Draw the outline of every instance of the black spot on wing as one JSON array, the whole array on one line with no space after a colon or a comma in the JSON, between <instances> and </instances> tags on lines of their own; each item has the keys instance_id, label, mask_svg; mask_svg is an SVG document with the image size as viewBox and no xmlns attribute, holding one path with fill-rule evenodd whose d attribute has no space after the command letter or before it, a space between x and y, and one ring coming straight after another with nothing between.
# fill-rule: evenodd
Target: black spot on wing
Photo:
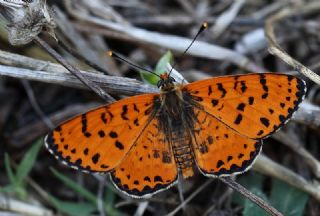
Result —
<instances>
[{"instance_id":1,"label":"black spot on wing","mask_svg":"<svg viewBox=\"0 0 320 216\"><path fill-rule=\"evenodd\" d=\"M237 110L242 111L244 111L245 105L245 103L240 103L239 105L238 103Z\"/></svg>"},{"instance_id":2,"label":"black spot on wing","mask_svg":"<svg viewBox=\"0 0 320 216\"><path fill-rule=\"evenodd\" d=\"M154 178L154 182L163 182L163 180L161 176L155 176Z\"/></svg>"},{"instance_id":3,"label":"black spot on wing","mask_svg":"<svg viewBox=\"0 0 320 216\"><path fill-rule=\"evenodd\" d=\"M279 115L279 119L281 123L284 123L286 119L284 115Z\"/></svg>"},{"instance_id":4,"label":"black spot on wing","mask_svg":"<svg viewBox=\"0 0 320 216\"><path fill-rule=\"evenodd\" d=\"M107 113L101 113L101 116L100 117L103 123L106 124L107 123L106 114Z\"/></svg>"},{"instance_id":5,"label":"black spot on wing","mask_svg":"<svg viewBox=\"0 0 320 216\"><path fill-rule=\"evenodd\" d=\"M254 97L250 96L248 99L249 106L250 104L251 106L254 102Z\"/></svg>"},{"instance_id":6,"label":"black spot on wing","mask_svg":"<svg viewBox=\"0 0 320 216\"><path fill-rule=\"evenodd\" d=\"M124 120L128 120L128 117L126 116L128 111L128 109L127 105L123 105L122 108L121 118Z\"/></svg>"},{"instance_id":7,"label":"black spot on wing","mask_svg":"<svg viewBox=\"0 0 320 216\"><path fill-rule=\"evenodd\" d=\"M54 130L58 132L61 132L62 129L61 126L59 126L54 129Z\"/></svg>"},{"instance_id":8,"label":"black spot on wing","mask_svg":"<svg viewBox=\"0 0 320 216\"><path fill-rule=\"evenodd\" d=\"M261 116L260 121L265 127L269 127L270 124L269 119L262 117Z\"/></svg>"},{"instance_id":9,"label":"black spot on wing","mask_svg":"<svg viewBox=\"0 0 320 216\"><path fill-rule=\"evenodd\" d=\"M124 148L124 146L120 141L116 140L115 145L119 150L123 150Z\"/></svg>"},{"instance_id":10,"label":"black spot on wing","mask_svg":"<svg viewBox=\"0 0 320 216\"><path fill-rule=\"evenodd\" d=\"M262 99L266 99L268 97L268 93L264 93L261 97Z\"/></svg>"},{"instance_id":11,"label":"black spot on wing","mask_svg":"<svg viewBox=\"0 0 320 216\"><path fill-rule=\"evenodd\" d=\"M209 97L212 93L212 88L210 84L208 87L208 95Z\"/></svg>"},{"instance_id":12,"label":"black spot on wing","mask_svg":"<svg viewBox=\"0 0 320 216\"><path fill-rule=\"evenodd\" d=\"M145 176L144 179L144 181L151 182L151 180L149 176Z\"/></svg>"},{"instance_id":13,"label":"black spot on wing","mask_svg":"<svg viewBox=\"0 0 320 216\"><path fill-rule=\"evenodd\" d=\"M99 137L101 138L105 137L105 134L103 130L100 130L98 133Z\"/></svg>"},{"instance_id":14,"label":"black spot on wing","mask_svg":"<svg viewBox=\"0 0 320 216\"><path fill-rule=\"evenodd\" d=\"M78 159L75 161L75 165L80 166L82 163L82 159L78 158L80 159Z\"/></svg>"},{"instance_id":15,"label":"black spot on wing","mask_svg":"<svg viewBox=\"0 0 320 216\"><path fill-rule=\"evenodd\" d=\"M117 138L118 136L118 134L116 132L112 131L110 131L109 136L112 138Z\"/></svg>"},{"instance_id":16,"label":"black spot on wing","mask_svg":"<svg viewBox=\"0 0 320 216\"><path fill-rule=\"evenodd\" d=\"M134 105L133 103L134 111L139 113L140 111L135 103Z\"/></svg>"},{"instance_id":17,"label":"black spot on wing","mask_svg":"<svg viewBox=\"0 0 320 216\"><path fill-rule=\"evenodd\" d=\"M89 151L88 147L87 149L86 147L83 153L85 154L83 155L88 155Z\"/></svg>"},{"instance_id":18,"label":"black spot on wing","mask_svg":"<svg viewBox=\"0 0 320 216\"><path fill-rule=\"evenodd\" d=\"M274 110L270 108L268 109L270 114L273 114L274 112Z\"/></svg>"},{"instance_id":19,"label":"black spot on wing","mask_svg":"<svg viewBox=\"0 0 320 216\"><path fill-rule=\"evenodd\" d=\"M259 136L261 136L264 132L265 131L261 130L256 134Z\"/></svg>"},{"instance_id":20,"label":"black spot on wing","mask_svg":"<svg viewBox=\"0 0 320 216\"><path fill-rule=\"evenodd\" d=\"M241 86L241 92L244 93L247 89L246 82L244 81L242 81L240 82Z\"/></svg>"},{"instance_id":21,"label":"black spot on wing","mask_svg":"<svg viewBox=\"0 0 320 216\"><path fill-rule=\"evenodd\" d=\"M216 165L217 168L219 168L225 164L222 160L219 160Z\"/></svg>"},{"instance_id":22,"label":"black spot on wing","mask_svg":"<svg viewBox=\"0 0 320 216\"><path fill-rule=\"evenodd\" d=\"M222 84L223 83L217 83L218 90L221 91L222 95L221 94L221 98L225 97L225 96L227 92L224 88Z\"/></svg>"},{"instance_id":23,"label":"black spot on wing","mask_svg":"<svg viewBox=\"0 0 320 216\"><path fill-rule=\"evenodd\" d=\"M215 99L211 99L213 100L211 102L213 107L217 106L219 101Z\"/></svg>"},{"instance_id":24,"label":"black spot on wing","mask_svg":"<svg viewBox=\"0 0 320 216\"><path fill-rule=\"evenodd\" d=\"M239 125L241 122L243 117L242 114L238 114L234 122L235 124Z\"/></svg>"},{"instance_id":25,"label":"black spot on wing","mask_svg":"<svg viewBox=\"0 0 320 216\"><path fill-rule=\"evenodd\" d=\"M92 158L92 162L95 164L97 164L99 160L100 156L99 152L98 154L97 152Z\"/></svg>"}]
</instances>

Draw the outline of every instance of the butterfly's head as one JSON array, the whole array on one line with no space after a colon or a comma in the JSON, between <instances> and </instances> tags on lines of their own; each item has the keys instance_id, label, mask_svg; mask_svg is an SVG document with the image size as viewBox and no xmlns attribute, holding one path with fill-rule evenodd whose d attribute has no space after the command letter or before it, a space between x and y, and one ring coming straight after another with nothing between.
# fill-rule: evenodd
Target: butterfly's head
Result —
<instances>
[{"instance_id":1,"label":"butterfly's head","mask_svg":"<svg viewBox=\"0 0 320 216\"><path fill-rule=\"evenodd\" d=\"M172 77L168 75L170 74L166 73L162 73L164 74L160 74L160 79L157 84L158 88L161 88L159 89L167 91L173 89L175 86L174 81L175 83L175 79Z\"/></svg>"}]
</instances>

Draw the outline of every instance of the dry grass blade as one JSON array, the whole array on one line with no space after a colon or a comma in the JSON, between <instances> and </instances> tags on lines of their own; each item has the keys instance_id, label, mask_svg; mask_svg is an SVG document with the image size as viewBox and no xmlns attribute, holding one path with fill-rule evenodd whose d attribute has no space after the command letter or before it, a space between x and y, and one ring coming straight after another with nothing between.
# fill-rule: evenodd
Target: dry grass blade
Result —
<instances>
[{"instance_id":1,"label":"dry grass blade","mask_svg":"<svg viewBox=\"0 0 320 216\"><path fill-rule=\"evenodd\" d=\"M238 13L241 9L244 4L245 4L246 0L236 0L228 10L227 10L218 17L214 26L213 26L211 30L215 39L219 37L220 37L227 27L231 24L232 20L236 17Z\"/></svg>"},{"instance_id":2,"label":"dry grass blade","mask_svg":"<svg viewBox=\"0 0 320 216\"><path fill-rule=\"evenodd\" d=\"M20 201L11 197L5 196L0 195L0 205L1 211L6 211L15 212L19 214L17 215L21 215L40 216L44 216L42 215L50 216L54 215L52 211L44 208L43 207ZM5 215L7 214L4 214L0 213L0 214Z\"/></svg>"},{"instance_id":3,"label":"dry grass blade","mask_svg":"<svg viewBox=\"0 0 320 216\"><path fill-rule=\"evenodd\" d=\"M79 13L79 10L75 11L69 1L65 1L66 6L72 15L79 19L95 25L101 26L126 35L144 44L149 44L180 52L183 52L187 46L191 43L191 39L187 38L154 32L149 31L139 28L121 24L102 19L82 13ZM264 72L262 71L266 71L251 61L246 57L230 49L225 48L217 45L206 43L207 42L196 41L193 46L188 52L189 55L210 59L219 60L223 60L234 63L242 68L245 68L249 71Z\"/></svg>"},{"instance_id":4,"label":"dry grass blade","mask_svg":"<svg viewBox=\"0 0 320 216\"><path fill-rule=\"evenodd\" d=\"M316 200L320 201L320 185L316 183L314 184L309 183L308 181L301 176L282 166L273 161L267 157L263 155L260 155L257 160L253 167L253 169L264 174L281 180L301 190L306 192L316 199Z\"/></svg>"}]
</instances>

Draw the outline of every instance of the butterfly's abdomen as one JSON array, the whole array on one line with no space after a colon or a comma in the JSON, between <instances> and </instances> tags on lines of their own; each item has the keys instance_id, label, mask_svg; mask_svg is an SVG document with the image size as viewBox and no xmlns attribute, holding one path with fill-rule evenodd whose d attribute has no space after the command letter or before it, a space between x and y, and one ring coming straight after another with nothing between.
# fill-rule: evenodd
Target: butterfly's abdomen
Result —
<instances>
[{"instance_id":1,"label":"butterfly's abdomen","mask_svg":"<svg viewBox=\"0 0 320 216\"><path fill-rule=\"evenodd\" d=\"M176 163L184 178L187 178L193 176L194 172L193 171L194 162L194 158L191 146L191 140L189 135L185 134L186 135L177 135L172 138L172 144L173 142L172 148L174 156Z\"/></svg>"}]
</instances>

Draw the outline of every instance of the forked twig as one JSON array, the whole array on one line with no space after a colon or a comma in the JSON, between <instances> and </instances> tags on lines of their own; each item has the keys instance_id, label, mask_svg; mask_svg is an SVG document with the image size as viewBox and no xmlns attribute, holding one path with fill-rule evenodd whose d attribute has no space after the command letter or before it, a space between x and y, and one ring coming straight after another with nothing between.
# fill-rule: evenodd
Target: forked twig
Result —
<instances>
[{"instance_id":1,"label":"forked twig","mask_svg":"<svg viewBox=\"0 0 320 216\"><path fill-rule=\"evenodd\" d=\"M320 76L315 73L311 70L296 60L292 57L285 51L281 48L281 47L277 42L274 31L274 24L280 20L286 17L288 17L299 14L303 14L309 12L311 12L315 10L320 9L320 2L313 2L309 4L308 4L301 9L302 8L296 9L284 9L268 19L267 20L265 26L265 34L268 40L269 44L269 51L270 53L275 55L282 59L282 60L307 77L319 85L320 85Z\"/></svg>"},{"instance_id":2,"label":"forked twig","mask_svg":"<svg viewBox=\"0 0 320 216\"><path fill-rule=\"evenodd\" d=\"M231 188L235 190L245 197L253 202L269 213L274 216L282 216L282 214L277 210L262 199L246 189L246 188L236 182L229 177L220 177L219 179L226 184Z\"/></svg>"}]
</instances>

